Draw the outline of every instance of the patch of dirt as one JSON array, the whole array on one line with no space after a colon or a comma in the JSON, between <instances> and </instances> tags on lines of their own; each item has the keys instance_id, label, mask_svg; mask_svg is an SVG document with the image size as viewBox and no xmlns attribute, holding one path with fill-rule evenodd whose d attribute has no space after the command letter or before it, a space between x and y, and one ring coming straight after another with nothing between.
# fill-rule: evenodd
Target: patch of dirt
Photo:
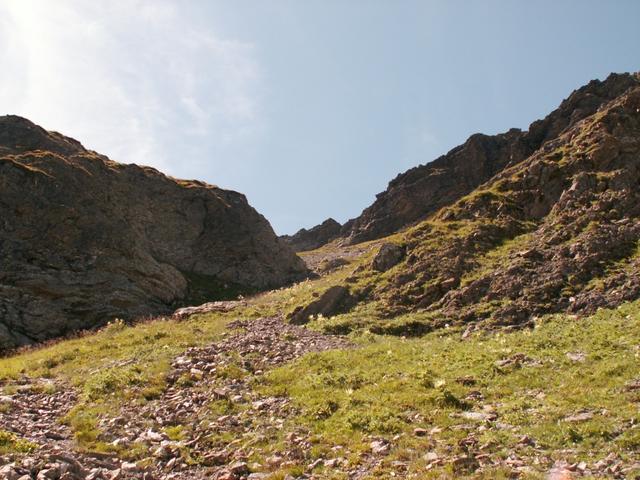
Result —
<instances>
[{"instance_id":1,"label":"patch of dirt","mask_svg":"<svg viewBox=\"0 0 640 480\"><path fill-rule=\"evenodd\" d=\"M378 247L379 242L356 245L345 245L339 240L331 243L317 250L305 252L300 255L309 269L318 274L324 274L349 264L366 253Z\"/></svg>"}]
</instances>

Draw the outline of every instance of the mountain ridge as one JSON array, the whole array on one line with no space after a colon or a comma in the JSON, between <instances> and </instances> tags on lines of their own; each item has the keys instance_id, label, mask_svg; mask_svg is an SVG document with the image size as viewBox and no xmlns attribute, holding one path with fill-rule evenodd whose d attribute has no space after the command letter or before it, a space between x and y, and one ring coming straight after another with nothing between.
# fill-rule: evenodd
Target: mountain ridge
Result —
<instances>
[{"instance_id":1,"label":"mountain ridge","mask_svg":"<svg viewBox=\"0 0 640 480\"><path fill-rule=\"evenodd\" d=\"M637 76L629 76L635 84L590 115L575 121L557 137L547 142L530 156L505 168L473 191L435 212L429 218L394 236L406 253L405 258L382 275L365 280L370 274L366 268L350 279L356 294L379 304L384 315L390 318L411 311L422 311L431 316L432 327L453 322L485 322L506 325L527 324L534 316L552 312L593 313L598 307L612 307L640 296L639 248L640 230L640 200L637 193L640 182L640 85Z\"/></svg>"},{"instance_id":2,"label":"mountain ridge","mask_svg":"<svg viewBox=\"0 0 640 480\"><path fill-rule=\"evenodd\" d=\"M546 142L555 138L564 130L584 118L596 112L601 105L615 98L639 83L639 73L612 73L604 80L594 80L575 90L552 112L543 119L533 121L527 130L513 129L493 135L478 133L472 135L462 144L455 147L445 154L423 165L419 165L399 174L389 182L386 190L376 195L376 200L359 215L344 224L340 235L346 243L354 244L384 237L420 221L475 189L505 168L530 156Z\"/></svg>"}]
</instances>

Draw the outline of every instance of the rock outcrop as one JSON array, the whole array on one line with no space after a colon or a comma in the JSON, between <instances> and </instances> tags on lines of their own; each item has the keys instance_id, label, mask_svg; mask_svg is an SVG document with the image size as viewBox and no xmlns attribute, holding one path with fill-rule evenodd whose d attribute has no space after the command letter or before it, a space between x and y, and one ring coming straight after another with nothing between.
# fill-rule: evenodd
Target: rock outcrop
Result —
<instances>
[{"instance_id":1,"label":"rock outcrop","mask_svg":"<svg viewBox=\"0 0 640 480\"><path fill-rule=\"evenodd\" d=\"M298 325L307 323L312 316L321 315L327 317L348 311L354 303L354 299L347 288L343 286L338 285L329 288L316 300L303 307L297 307L291 314L289 318L290 322Z\"/></svg>"},{"instance_id":2,"label":"rock outcrop","mask_svg":"<svg viewBox=\"0 0 640 480\"><path fill-rule=\"evenodd\" d=\"M322 223L308 230L303 228L293 235L284 235L280 237L283 241L292 247L296 252L312 250L320 247L340 236L342 227L339 223L332 218L329 218Z\"/></svg>"},{"instance_id":3,"label":"rock outcrop","mask_svg":"<svg viewBox=\"0 0 640 480\"><path fill-rule=\"evenodd\" d=\"M603 106L637 84L637 78L629 74L613 74L604 81L594 81L574 92L553 112L544 119L531 124L527 132L514 129L502 134L490 136L479 134L472 135L464 144L455 148L443 156L430 163L413 168L398 176L389 183L387 190L377 195L376 201L362 212L360 216L348 222L348 228L344 228L341 236L346 237L351 244L383 237L424 219L444 207L450 205L488 180L504 169L525 160L546 142L553 139L585 118L595 113Z\"/></svg>"},{"instance_id":4,"label":"rock outcrop","mask_svg":"<svg viewBox=\"0 0 640 480\"><path fill-rule=\"evenodd\" d=\"M586 100L576 102L576 93L562 105L568 128L555 127L538 130L557 134L530 156L497 173L492 179L408 231L403 240L407 247L406 258L390 272L396 272L390 282L376 286L375 297L385 305L389 315L418 310L436 313L435 317L447 322L487 320L497 324L521 324L529 322L534 316L550 312L590 313L599 307L612 307L640 297L640 76L618 75L579 90ZM565 106L571 102L576 113L572 114ZM613 97L609 102L599 103L606 97Z\"/></svg>"},{"instance_id":5,"label":"rock outcrop","mask_svg":"<svg viewBox=\"0 0 640 480\"><path fill-rule=\"evenodd\" d=\"M20 117L0 116L0 232L0 350L31 343L103 324L115 317L132 318L169 311L192 297L199 302L232 297L243 291L278 287L306 276L307 268L290 248L278 239L266 219L253 209L242 194L199 182L172 179L152 168L120 164L85 148L77 141L43 129Z\"/></svg>"},{"instance_id":6,"label":"rock outcrop","mask_svg":"<svg viewBox=\"0 0 640 480\"><path fill-rule=\"evenodd\" d=\"M400 262L405 254L404 248L398 245L391 243L384 243L379 250L372 262L372 268L380 272L385 272Z\"/></svg>"}]
</instances>

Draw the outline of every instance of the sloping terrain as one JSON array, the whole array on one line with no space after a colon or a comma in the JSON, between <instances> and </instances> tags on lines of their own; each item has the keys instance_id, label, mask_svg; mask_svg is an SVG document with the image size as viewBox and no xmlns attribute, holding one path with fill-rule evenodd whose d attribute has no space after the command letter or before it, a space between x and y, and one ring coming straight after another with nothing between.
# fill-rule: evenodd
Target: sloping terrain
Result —
<instances>
[{"instance_id":1,"label":"sloping terrain","mask_svg":"<svg viewBox=\"0 0 640 480\"><path fill-rule=\"evenodd\" d=\"M167 312L178 303L228 297L243 291L277 287L305 276L306 268L290 249L278 240L268 222L249 205L243 195L199 182L172 179L151 168L120 164L85 149L77 141L45 130L20 117L0 116L0 256L0 349L47 339L77 330L103 324L115 317L130 318Z\"/></svg>"},{"instance_id":2,"label":"sloping terrain","mask_svg":"<svg viewBox=\"0 0 640 480\"><path fill-rule=\"evenodd\" d=\"M469 322L489 318L501 324L521 324L540 314L557 311L589 313L602 306L614 306L624 301L636 299L640 294L640 188L640 86L636 86L600 108L598 112L580 121L524 161L504 170L473 192L402 235L400 242L406 249L405 260L385 274L387 282L376 282L372 297L381 300L389 314L416 310L437 312L440 318Z\"/></svg>"},{"instance_id":3,"label":"sloping terrain","mask_svg":"<svg viewBox=\"0 0 640 480\"><path fill-rule=\"evenodd\" d=\"M316 281L248 300L245 308L193 317L185 321L161 319L131 327L118 322L95 334L0 360L0 478L129 479L250 479L498 478L633 478L640 473L639 391L640 308L636 302L583 319L569 316L538 318L534 329L494 335L480 332L469 335L454 327L411 339L364 333L344 338L282 323L281 319L258 316L272 305L283 305L283 295L297 296L320 287Z\"/></svg>"},{"instance_id":4,"label":"sloping terrain","mask_svg":"<svg viewBox=\"0 0 640 480\"><path fill-rule=\"evenodd\" d=\"M96 333L24 351L0 361L0 466L0 478L109 479L390 479L520 479L637 478L640 474L640 287L640 86L635 75L616 75L578 90L542 124L536 122L527 133L511 132L500 139L477 139L493 146L516 136L540 134L539 146L516 162L508 162L467 192L459 192L408 229L353 245L338 239L300 255L317 276L294 285L226 302L215 302L130 326L117 320Z\"/></svg>"},{"instance_id":5,"label":"sloping terrain","mask_svg":"<svg viewBox=\"0 0 640 480\"><path fill-rule=\"evenodd\" d=\"M528 157L497 173L487 182L412 227L381 239L348 247L338 240L301 256L319 266L325 257L332 265L349 264L349 252L370 249L379 252L353 267L350 274L337 277L334 283L346 286L357 301L351 314L323 327L335 332L344 332L367 325L377 331L401 334L420 333L452 323L468 324L470 329L486 326L523 326L543 314L557 312L588 314L600 307L612 307L640 297L640 106L640 83L635 76L611 76L606 82L633 79L630 87L606 103L602 103L596 112L575 122ZM420 315L411 328L393 319L410 312ZM586 87L604 86L607 82L593 83Z\"/></svg>"}]
</instances>

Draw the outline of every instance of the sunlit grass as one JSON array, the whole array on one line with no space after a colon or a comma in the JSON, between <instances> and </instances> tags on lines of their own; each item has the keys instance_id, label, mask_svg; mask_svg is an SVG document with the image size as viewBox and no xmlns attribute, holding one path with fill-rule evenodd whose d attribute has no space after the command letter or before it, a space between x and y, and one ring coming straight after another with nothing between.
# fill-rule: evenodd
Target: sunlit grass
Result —
<instances>
[{"instance_id":1,"label":"sunlit grass","mask_svg":"<svg viewBox=\"0 0 640 480\"><path fill-rule=\"evenodd\" d=\"M315 433L321 451L337 444L356 452L366 450L367 435L379 435L390 439L397 435L396 448L384 463L390 472L393 461L409 456L414 472L425 466L421 456L425 451L449 452L459 450L458 444L469 432L456 426L473 423L459 415L465 411L483 411L485 407L499 416L496 421L509 427L481 429L473 428L482 443L491 443L491 453L505 456L514 450L526 456L528 447L517 444L524 435L530 436L549 458L573 461L600 459L612 452L624 458L635 457L640 444L639 394L624 390L625 383L640 376L640 302L611 310L602 310L590 318L580 319L560 315L543 318L535 329L495 335L480 333L463 341L458 330L441 330L417 339L406 339L365 334L359 337L360 348L307 355L301 360L271 372L259 387L269 394L291 396L303 412L292 423L305 425ZM415 427L443 430L436 434L436 440L411 435ZM495 363L518 354L528 359L522 364L500 367ZM564 419L585 409L593 414L590 419L570 423ZM566 353L584 353L584 362L570 360ZM473 390L482 393L482 400L468 399ZM440 469L438 474L446 476L447 470Z\"/></svg>"}]
</instances>

